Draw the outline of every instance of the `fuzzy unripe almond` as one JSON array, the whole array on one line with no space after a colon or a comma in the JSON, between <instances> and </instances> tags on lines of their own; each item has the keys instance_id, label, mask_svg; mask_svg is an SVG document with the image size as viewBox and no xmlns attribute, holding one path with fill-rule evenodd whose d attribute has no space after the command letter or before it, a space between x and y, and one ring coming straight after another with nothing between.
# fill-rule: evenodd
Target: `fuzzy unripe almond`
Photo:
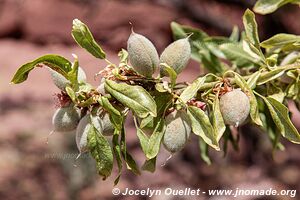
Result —
<instances>
[{"instance_id":1,"label":"fuzzy unripe almond","mask_svg":"<svg viewBox=\"0 0 300 200\"><path fill-rule=\"evenodd\" d=\"M183 39L180 39L170 44L162 53L160 57L160 63L165 63L174 69L174 71L178 74L182 72L182 71L186 66L191 56L191 47L187 37ZM161 68L160 72L162 76L166 76L167 74L163 68Z\"/></svg>"},{"instance_id":2,"label":"fuzzy unripe almond","mask_svg":"<svg viewBox=\"0 0 300 200\"><path fill-rule=\"evenodd\" d=\"M235 89L232 91L228 92L220 97L220 110L222 114L225 124L237 126L243 124L248 117L250 112L250 101L248 96L243 92L239 89Z\"/></svg>"},{"instance_id":3,"label":"fuzzy unripe almond","mask_svg":"<svg viewBox=\"0 0 300 200\"><path fill-rule=\"evenodd\" d=\"M78 110L72 105L66 107L62 107L56 110L52 118L52 123L54 127L54 131L63 132L68 132L76 129L80 119L80 115Z\"/></svg>"},{"instance_id":4,"label":"fuzzy unripe almond","mask_svg":"<svg viewBox=\"0 0 300 200\"><path fill-rule=\"evenodd\" d=\"M68 80L62 75L54 70L53 71L50 67L49 69L53 82L60 90L65 91L66 86L71 83L70 82L69 80ZM86 75L84 71L80 66L78 69L78 82L82 82L86 81Z\"/></svg>"},{"instance_id":5,"label":"fuzzy unripe almond","mask_svg":"<svg viewBox=\"0 0 300 200\"><path fill-rule=\"evenodd\" d=\"M80 153L84 153L84 152L88 151L88 143L87 141L88 133L90 129L92 124L91 121L90 114L87 114L81 119L77 127L76 132L76 144L78 149Z\"/></svg>"},{"instance_id":6,"label":"fuzzy unripe almond","mask_svg":"<svg viewBox=\"0 0 300 200\"><path fill-rule=\"evenodd\" d=\"M190 136L191 132L191 127L185 112L183 111L175 111L171 113L166 117L166 129L164 134L163 141L164 146L169 152L174 153L179 151L184 147L188 140Z\"/></svg>"},{"instance_id":7,"label":"fuzzy unripe almond","mask_svg":"<svg viewBox=\"0 0 300 200\"><path fill-rule=\"evenodd\" d=\"M102 78L100 82L100 84L97 88L96 90L98 90L96 91L103 95L106 95L107 93L104 86L105 86L105 78Z\"/></svg>"},{"instance_id":8,"label":"fuzzy unripe almond","mask_svg":"<svg viewBox=\"0 0 300 200\"><path fill-rule=\"evenodd\" d=\"M88 151L88 143L87 138L90 129L93 125L98 132L105 136L109 136L113 135L114 132L114 128L109 119L109 114L105 112L102 116L97 116L89 114L85 115L80 121L77 127L76 132L76 141L77 147L81 154L82 153Z\"/></svg>"},{"instance_id":9,"label":"fuzzy unripe almond","mask_svg":"<svg viewBox=\"0 0 300 200\"><path fill-rule=\"evenodd\" d=\"M151 77L155 71L159 63L159 57L156 49L152 42L148 39L142 35L132 32L127 42L127 48L129 59L130 62L134 70L140 74L147 77Z\"/></svg>"},{"instance_id":10,"label":"fuzzy unripe almond","mask_svg":"<svg viewBox=\"0 0 300 200\"><path fill-rule=\"evenodd\" d=\"M101 125L102 129L102 134L106 136L110 136L114 134L114 126L111 122L109 116L110 115L106 112L104 112L99 115L101 116L97 116L98 120L100 120Z\"/></svg>"},{"instance_id":11,"label":"fuzzy unripe almond","mask_svg":"<svg viewBox=\"0 0 300 200\"><path fill-rule=\"evenodd\" d=\"M94 116L94 115L91 117L93 124L98 131L103 135L105 136L109 136L113 135L114 131L114 126L111 122L109 117L109 113L104 111L98 116Z\"/></svg>"}]
</instances>

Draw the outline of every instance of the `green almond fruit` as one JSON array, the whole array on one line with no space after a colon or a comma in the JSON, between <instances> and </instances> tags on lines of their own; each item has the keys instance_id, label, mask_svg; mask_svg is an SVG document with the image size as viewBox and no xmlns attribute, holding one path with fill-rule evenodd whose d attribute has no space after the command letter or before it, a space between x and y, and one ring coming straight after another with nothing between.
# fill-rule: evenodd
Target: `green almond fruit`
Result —
<instances>
[{"instance_id":1,"label":"green almond fruit","mask_svg":"<svg viewBox=\"0 0 300 200\"><path fill-rule=\"evenodd\" d=\"M113 135L114 131L114 128L109 118L109 114L106 112L99 116L97 116L89 114L85 115L80 121L77 127L76 132L76 141L77 147L81 154L88 151L88 143L87 139L90 128L93 126L97 129L98 132L105 136L109 136Z\"/></svg>"},{"instance_id":2,"label":"green almond fruit","mask_svg":"<svg viewBox=\"0 0 300 200\"><path fill-rule=\"evenodd\" d=\"M160 57L160 63L165 63L174 69L174 70L177 74L181 73L186 66L191 56L191 47L187 37L183 39L180 39L170 44L162 53ZM167 76L168 73L163 69L165 68L161 68L160 71L161 76Z\"/></svg>"},{"instance_id":3,"label":"green almond fruit","mask_svg":"<svg viewBox=\"0 0 300 200\"><path fill-rule=\"evenodd\" d=\"M104 95L108 94L105 89L105 78L102 78L99 85L96 90L98 91L96 92L98 92L103 95Z\"/></svg>"},{"instance_id":4,"label":"green almond fruit","mask_svg":"<svg viewBox=\"0 0 300 200\"><path fill-rule=\"evenodd\" d=\"M68 80L62 75L54 70L53 71L50 67L49 69L53 82L60 90L65 91L66 86L71 83L70 82L69 80ZM87 78L85 73L83 69L80 66L78 69L78 82L85 82Z\"/></svg>"},{"instance_id":5,"label":"green almond fruit","mask_svg":"<svg viewBox=\"0 0 300 200\"><path fill-rule=\"evenodd\" d=\"M71 105L66 107L62 107L56 110L52 118L52 123L54 127L54 131L63 132L68 132L76 129L80 119L80 115L78 110L71 104Z\"/></svg>"},{"instance_id":6,"label":"green almond fruit","mask_svg":"<svg viewBox=\"0 0 300 200\"><path fill-rule=\"evenodd\" d=\"M230 125L236 126L236 127L244 123L248 117L250 112L250 102L249 98L244 92L239 89L235 89L232 91L228 92L220 97L220 110L222 114L225 124Z\"/></svg>"},{"instance_id":7,"label":"green almond fruit","mask_svg":"<svg viewBox=\"0 0 300 200\"><path fill-rule=\"evenodd\" d=\"M110 136L114 134L114 129L115 131L114 125L111 123L109 113L105 112L102 112L98 118L100 121L102 129L102 134L105 136Z\"/></svg>"},{"instance_id":8,"label":"green almond fruit","mask_svg":"<svg viewBox=\"0 0 300 200\"><path fill-rule=\"evenodd\" d=\"M188 141L191 134L191 127L188 120L186 113L183 111L175 111L166 116L166 128L163 139L163 144L166 150L172 153L178 152L179 151L184 148L184 147Z\"/></svg>"},{"instance_id":9,"label":"green almond fruit","mask_svg":"<svg viewBox=\"0 0 300 200\"><path fill-rule=\"evenodd\" d=\"M77 127L76 132L76 144L78 149L80 153L83 153L88 151L88 143L87 139L89 131L92 125L91 120L91 116L92 115L88 114L81 119Z\"/></svg>"},{"instance_id":10,"label":"green almond fruit","mask_svg":"<svg viewBox=\"0 0 300 200\"><path fill-rule=\"evenodd\" d=\"M159 57L156 49L152 42L144 36L136 33L132 32L127 42L127 50L128 52L129 60L134 70L140 74L146 77L152 77L153 74L156 70L158 66L159 62Z\"/></svg>"}]
</instances>

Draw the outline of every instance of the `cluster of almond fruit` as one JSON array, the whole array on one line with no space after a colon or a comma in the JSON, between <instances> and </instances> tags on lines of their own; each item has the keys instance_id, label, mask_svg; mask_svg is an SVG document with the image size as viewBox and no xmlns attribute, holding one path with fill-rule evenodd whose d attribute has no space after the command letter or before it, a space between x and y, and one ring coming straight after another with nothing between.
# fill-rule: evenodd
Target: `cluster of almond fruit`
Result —
<instances>
[{"instance_id":1,"label":"cluster of almond fruit","mask_svg":"<svg viewBox=\"0 0 300 200\"><path fill-rule=\"evenodd\" d=\"M191 48L188 38L180 39L170 44L162 53L160 58L155 47L152 42L143 35L132 32L127 43L127 48L129 60L134 71L140 75L147 78L151 78L159 66L162 66L160 69L160 77L168 76L168 74L161 64L165 64L171 67L179 75L186 66L191 56ZM92 121L96 129L105 136L112 136L114 133L114 127L110 120L109 115L106 111L100 108L95 114L87 112L82 116L80 108L72 103L68 103L55 112L52 122L54 127L54 131L59 132L76 132L76 142L80 153L88 152L87 138L89 129ZM180 151L186 144L192 131L191 124L184 108L179 110L173 109L165 116L166 126L162 142L164 146L169 152L174 153ZM223 118L226 124L237 126L243 123L248 117L250 109L250 104L248 96L238 88L223 94L220 98L220 106ZM67 85L70 84L66 78L54 70L50 69L51 75L54 83L58 88L64 92ZM78 82L86 82L86 75L83 69L79 66L78 71ZM96 90L102 95L108 94L104 87L105 76ZM147 130L147 126L144 131L152 135L153 129Z\"/></svg>"},{"instance_id":2,"label":"cluster of almond fruit","mask_svg":"<svg viewBox=\"0 0 300 200\"><path fill-rule=\"evenodd\" d=\"M52 121L53 125L53 132L74 133L79 154L89 152L95 160L98 172L104 179L111 175L115 159L119 170L115 183L119 181L124 161L127 168L136 174L140 174L140 169L126 147L126 135L131 133L126 132L125 123L127 116L131 111L136 129L136 134L146 158L141 169L154 172L161 144L171 155L182 150L190 140L192 133L198 136L201 154L204 161L210 163L208 156L208 146L219 151L222 137L224 143L223 147L226 152L227 141L236 145L237 141L231 132L234 128L249 123L253 124L269 133L274 148L282 148L278 138L280 134L293 143L300 144L300 135L290 120L286 100L292 98L295 102L299 102L300 65L298 61L300 57L298 53L292 58L295 53L291 52L299 40L299 36L289 35L277 35L264 42L259 42L254 14L248 9L243 16L245 29L244 38L238 39L239 32L235 30L230 38L220 37L210 37L200 30L172 23L171 27L176 40L164 49L160 56L152 42L144 36L132 31L127 42L127 50L123 49L118 54L120 60L119 64L114 64L107 59L105 53L95 40L87 26L76 18L73 22L72 36L79 45L98 59L104 59L108 65L97 74L102 77L98 86L94 87L88 83L86 74L79 64L77 56L73 55L75 59L73 63L60 55L46 55L21 66L13 77L12 82L16 84L24 82L28 77L29 72L37 67L48 67L54 83L62 92L58 95L59 107L54 114ZM190 82L177 82L177 77L186 67L191 57L198 61L211 71ZM282 80L289 77L288 83ZM261 48L266 48L266 54ZM221 62L225 59L231 62Z\"/></svg>"}]
</instances>

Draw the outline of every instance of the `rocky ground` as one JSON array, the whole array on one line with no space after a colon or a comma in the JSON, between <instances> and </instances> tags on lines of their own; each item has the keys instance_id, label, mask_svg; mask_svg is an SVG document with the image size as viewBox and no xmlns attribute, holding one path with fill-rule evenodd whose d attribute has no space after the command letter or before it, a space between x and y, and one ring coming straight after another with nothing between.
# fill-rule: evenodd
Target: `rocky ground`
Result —
<instances>
[{"instance_id":1,"label":"rocky ground","mask_svg":"<svg viewBox=\"0 0 300 200\"><path fill-rule=\"evenodd\" d=\"M8 84L19 66L44 54L53 53L72 59L71 53L77 54L81 65L87 73L89 81L96 86L100 80L94 80L94 75L105 66L104 62L95 59L83 50L75 46L70 34L72 18L79 18L90 26L97 39L103 46L112 62L117 62L116 50L125 47L130 30L129 20L133 23L136 31L148 36L161 51L172 39L169 28L169 23L174 20L199 27L211 34L229 34L233 23L241 26L241 17L243 13L244 3L231 4L231 0L226 4L219 1L187 1L175 4L163 0L147 1L107 1L85 0L54 0L50 1L34 0L0 0L0 140L0 199L14 200L19 199L55 199L59 200L70 199L120 199L111 195L115 173L105 183L97 176L93 160L87 155L82 156L79 160L75 161L77 154L74 135L55 134L49 138L49 144L45 143L47 136L51 130L51 117L55 110L54 97L59 91L52 83L48 70L41 68L34 70L30 75L27 82L17 85ZM183 152L176 155L163 167L161 166L169 155L162 149L155 174L146 172L137 177L125 170L118 186L122 191L127 187L133 189L149 188L160 189L168 187L177 188L225 189L245 188L250 189L266 188L287 189L296 189L300 192L300 167L299 146L286 142L286 152L275 152L272 159L271 147L266 136L248 127L240 128L242 136L240 142L242 147L238 153L230 149L226 158L220 153L211 151L214 164L208 166L200 159L196 137L193 137ZM300 25L293 20L300 15L299 10L289 6L290 11L284 14L284 24L282 11L268 18L258 17L259 21L262 25L261 36L268 37L270 22L277 26L277 31L281 30L300 34ZM144 158L136 137L132 122L128 122L128 147L141 166ZM191 60L189 67L178 79L191 80L195 78L199 71L198 65ZM293 119L299 129L299 112L295 111ZM203 195L197 199L220 199ZM169 197L156 197L152 199L172 199ZM220 18L224 18L224 23L217 23ZM134 197L127 197L122 199L141 199ZM242 199L253 199L253 197L245 197ZM205 16L211 16L208 20ZM273 199L285 199L281 197Z\"/></svg>"}]
</instances>

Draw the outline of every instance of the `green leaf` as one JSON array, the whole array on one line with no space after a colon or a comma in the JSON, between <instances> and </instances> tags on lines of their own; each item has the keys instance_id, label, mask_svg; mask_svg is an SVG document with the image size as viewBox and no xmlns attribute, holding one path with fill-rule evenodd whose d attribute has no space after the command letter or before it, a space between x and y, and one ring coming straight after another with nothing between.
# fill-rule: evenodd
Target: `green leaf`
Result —
<instances>
[{"instance_id":1,"label":"green leaf","mask_svg":"<svg viewBox=\"0 0 300 200\"><path fill-rule=\"evenodd\" d=\"M92 97L88 98L88 99L84 101L79 103L78 106L81 107L87 107L91 106L94 102L94 98Z\"/></svg>"},{"instance_id":2,"label":"green leaf","mask_svg":"<svg viewBox=\"0 0 300 200\"><path fill-rule=\"evenodd\" d=\"M263 127L262 127L265 132L267 132L270 139L272 143L273 151L278 149L280 150L284 150L284 147L282 143L280 143L279 138L280 140L280 135L281 135L276 126L272 118L272 117L269 112L263 112L265 113L260 113L263 123Z\"/></svg>"},{"instance_id":3,"label":"green leaf","mask_svg":"<svg viewBox=\"0 0 300 200\"><path fill-rule=\"evenodd\" d=\"M267 88L267 93L268 97L271 97L281 103L284 101L285 95L281 88L272 83L268 85Z\"/></svg>"},{"instance_id":4,"label":"green leaf","mask_svg":"<svg viewBox=\"0 0 300 200\"><path fill-rule=\"evenodd\" d=\"M254 45L245 40L244 40L240 43L242 43L243 49L246 52L250 55L257 60L258 60L265 63L265 57L261 50L262 49L257 49Z\"/></svg>"},{"instance_id":5,"label":"green leaf","mask_svg":"<svg viewBox=\"0 0 300 200\"><path fill-rule=\"evenodd\" d=\"M191 45L192 55L192 59L202 63L210 72L215 73L222 73L224 70L223 66L220 61L208 47L206 44L205 39L210 39L210 38L206 33L201 30L193 28L187 26L183 26L177 23L173 22L171 24L171 28L173 33L174 39L178 39L185 38L189 35L189 40Z\"/></svg>"},{"instance_id":6,"label":"green leaf","mask_svg":"<svg viewBox=\"0 0 300 200\"><path fill-rule=\"evenodd\" d=\"M168 84L169 83L165 84L167 82L163 83L156 83L155 85L155 89L159 92L161 93L170 92L168 93L172 92L168 85Z\"/></svg>"},{"instance_id":7,"label":"green leaf","mask_svg":"<svg viewBox=\"0 0 300 200\"><path fill-rule=\"evenodd\" d=\"M226 44L224 44L220 45L220 48L225 55L228 60L235 64L239 67L243 67L252 66L259 63L259 60L254 57L253 57L245 51L244 50L242 46L238 44L228 43Z\"/></svg>"},{"instance_id":8,"label":"green leaf","mask_svg":"<svg viewBox=\"0 0 300 200\"><path fill-rule=\"evenodd\" d=\"M247 94L248 94L250 102L250 116L253 122L258 125L261 126L262 126L262 122L260 118L258 109L257 100L252 90L245 80L244 79L244 78L237 73L235 73L235 81L238 86Z\"/></svg>"},{"instance_id":9,"label":"green leaf","mask_svg":"<svg viewBox=\"0 0 300 200\"><path fill-rule=\"evenodd\" d=\"M257 24L256 22L254 13L251 10L247 9L244 14L243 17L243 22L245 30L245 31L247 38L251 44L253 44L256 49L260 49L259 37L258 35Z\"/></svg>"},{"instance_id":10,"label":"green leaf","mask_svg":"<svg viewBox=\"0 0 300 200\"><path fill-rule=\"evenodd\" d=\"M135 116L134 117L134 122L137 132L137 136L139 140L141 147L145 155L147 154L148 150L149 138L139 126L138 126Z\"/></svg>"},{"instance_id":11,"label":"green leaf","mask_svg":"<svg viewBox=\"0 0 300 200\"><path fill-rule=\"evenodd\" d=\"M140 175L140 172L138 167L135 161L132 157L127 150L126 140L125 133L124 124L121 131L121 152L122 156L124 159L125 160L127 169L131 170L134 174L139 175Z\"/></svg>"},{"instance_id":12,"label":"green leaf","mask_svg":"<svg viewBox=\"0 0 300 200\"><path fill-rule=\"evenodd\" d=\"M208 147L207 143L205 143L200 137L199 139L199 146L201 159L208 165L211 165L211 161L209 156L208 153Z\"/></svg>"},{"instance_id":13,"label":"green leaf","mask_svg":"<svg viewBox=\"0 0 300 200\"><path fill-rule=\"evenodd\" d=\"M105 84L105 90L108 92L115 98L124 105L131 109L131 110L135 112L138 117L143 118L147 117L149 114L154 117L158 116L157 115L157 110L156 105L154 100L151 96L143 87L139 86L133 86L123 83L117 83L113 81L109 80L106 79Z\"/></svg>"},{"instance_id":14,"label":"green leaf","mask_svg":"<svg viewBox=\"0 0 300 200\"><path fill-rule=\"evenodd\" d=\"M176 84L177 74L174 69L165 63L161 63L160 66L162 67L163 71L163 72L167 72L168 76L170 77L171 83L171 87L172 89L175 85ZM163 76L162 73L161 76Z\"/></svg>"},{"instance_id":15,"label":"green leaf","mask_svg":"<svg viewBox=\"0 0 300 200\"><path fill-rule=\"evenodd\" d=\"M265 97L257 93L255 93L263 99L267 106L269 110L273 120L278 129L282 135L284 137L290 141L294 143L300 144L300 134L292 123L289 116L289 112L288 108L281 103L271 97Z\"/></svg>"},{"instance_id":16,"label":"green leaf","mask_svg":"<svg viewBox=\"0 0 300 200\"><path fill-rule=\"evenodd\" d=\"M194 41L201 40L208 37L208 35L203 31L199 29L193 28L188 26L184 26L179 24L175 22L171 22L171 29L173 33L174 39L177 40L183 38L185 38L191 34L190 39Z\"/></svg>"},{"instance_id":17,"label":"green leaf","mask_svg":"<svg viewBox=\"0 0 300 200\"><path fill-rule=\"evenodd\" d=\"M120 49L122 50L118 53L118 57L120 58L120 63L122 63L127 64L128 60L128 52L124 49Z\"/></svg>"},{"instance_id":18,"label":"green leaf","mask_svg":"<svg viewBox=\"0 0 300 200\"><path fill-rule=\"evenodd\" d=\"M148 126L153 127L153 120L154 118L150 115L149 115L145 118L141 119L140 126L140 128L148 127L150 127Z\"/></svg>"},{"instance_id":19,"label":"green leaf","mask_svg":"<svg viewBox=\"0 0 300 200\"><path fill-rule=\"evenodd\" d=\"M219 141L223 135L226 129L226 127L220 110L220 106L218 94L217 96L216 94L215 99L212 108L212 116L211 114L212 119L212 123L214 130L216 134L216 141L219 142Z\"/></svg>"},{"instance_id":20,"label":"green leaf","mask_svg":"<svg viewBox=\"0 0 300 200\"><path fill-rule=\"evenodd\" d=\"M280 33L280 34L275 35L272 37L264 41L260 44L260 46L267 49L272 48L284 48L286 46L295 44L300 42L300 36L295 35L291 34Z\"/></svg>"},{"instance_id":21,"label":"green leaf","mask_svg":"<svg viewBox=\"0 0 300 200\"><path fill-rule=\"evenodd\" d=\"M217 150L220 150L219 145L217 141L217 136L215 132L214 128L210 122L208 117L203 110L200 109L194 106L189 106L187 112L188 116L190 120L193 132L194 133L202 138L206 143L212 147Z\"/></svg>"},{"instance_id":22,"label":"green leaf","mask_svg":"<svg viewBox=\"0 0 300 200\"><path fill-rule=\"evenodd\" d=\"M66 91L69 97L71 98L72 102L75 102L76 100L76 96L75 92L70 86L66 86Z\"/></svg>"},{"instance_id":23,"label":"green leaf","mask_svg":"<svg viewBox=\"0 0 300 200\"><path fill-rule=\"evenodd\" d=\"M195 96L196 95L198 91L201 86L205 82L206 78L207 77L200 77L198 78L191 84L187 87L186 87L182 93L181 92L180 99L181 99L183 103L185 103Z\"/></svg>"},{"instance_id":24,"label":"green leaf","mask_svg":"<svg viewBox=\"0 0 300 200\"><path fill-rule=\"evenodd\" d=\"M299 64L295 63L297 64L284 66L272 68L272 70L265 73L260 76L257 82L257 85L262 85L272 80L276 79L284 74L286 71L295 69L299 68Z\"/></svg>"},{"instance_id":25,"label":"green leaf","mask_svg":"<svg viewBox=\"0 0 300 200\"><path fill-rule=\"evenodd\" d=\"M238 42L239 40L239 29L237 25L236 24L233 28L232 32L229 38L231 40L229 41Z\"/></svg>"},{"instance_id":26,"label":"green leaf","mask_svg":"<svg viewBox=\"0 0 300 200\"><path fill-rule=\"evenodd\" d=\"M249 87L249 88L253 89L256 88L256 85L259 78L261 74L261 72L259 71L254 72L256 73L251 74L247 81L247 83Z\"/></svg>"},{"instance_id":27,"label":"green leaf","mask_svg":"<svg viewBox=\"0 0 300 200\"><path fill-rule=\"evenodd\" d=\"M78 93L87 93L91 91L91 90L95 88L90 84L85 82L80 82L79 84L79 88L77 92Z\"/></svg>"},{"instance_id":28,"label":"green leaf","mask_svg":"<svg viewBox=\"0 0 300 200\"><path fill-rule=\"evenodd\" d=\"M158 155L161 143L166 127L165 122L163 118L161 118L156 124L155 128L152 134L149 139L147 151L146 157L148 158L146 159L152 159Z\"/></svg>"},{"instance_id":29,"label":"green leaf","mask_svg":"<svg viewBox=\"0 0 300 200\"><path fill-rule=\"evenodd\" d=\"M205 45L206 44L199 45L199 50L197 53L197 55L206 69L207 69L212 73L222 73L224 72L224 68L220 61ZM192 57L193 59L193 56Z\"/></svg>"},{"instance_id":30,"label":"green leaf","mask_svg":"<svg viewBox=\"0 0 300 200\"><path fill-rule=\"evenodd\" d=\"M116 109L109 101L106 97L103 96L102 95L98 101L104 109L108 112L110 116L110 120L114 126L117 130L121 130L122 129L123 119L124 119L122 115L119 110Z\"/></svg>"},{"instance_id":31,"label":"green leaf","mask_svg":"<svg viewBox=\"0 0 300 200\"><path fill-rule=\"evenodd\" d=\"M139 175L141 174L136 162L135 161L131 155L127 150L126 153L123 154L123 156L126 162L127 169L131 170L134 174Z\"/></svg>"},{"instance_id":32,"label":"green leaf","mask_svg":"<svg viewBox=\"0 0 300 200\"><path fill-rule=\"evenodd\" d=\"M136 126L137 132L137 136L139 140L141 147L145 155L146 155L148 151L149 137L145 134L141 128L137 127Z\"/></svg>"},{"instance_id":33,"label":"green leaf","mask_svg":"<svg viewBox=\"0 0 300 200\"><path fill-rule=\"evenodd\" d=\"M172 94L171 94L167 92L162 93L160 92L154 92L153 95L154 96L156 97L154 99L157 106L157 117L158 117L162 116L167 108L168 106L169 108L170 102L171 102L173 98Z\"/></svg>"},{"instance_id":34,"label":"green leaf","mask_svg":"<svg viewBox=\"0 0 300 200\"><path fill-rule=\"evenodd\" d=\"M285 94L286 92L286 97L289 98L294 99L292 100L296 100L300 94L300 83L299 81L295 81L291 83L290 83L288 87L286 89Z\"/></svg>"},{"instance_id":35,"label":"green leaf","mask_svg":"<svg viewBox=\"0 0 300 200\"><path fill-rule=\"evenodd\" d=\"M293 51L291 52L284 56L284 57L281 61L279 65L282 66L291 64L297 61L298 58L299 60L300 56L300 52L296 51ZM287 76L291 76L290 77L295 79L296 78L294 74L291 72L290 71L287 75Z\"/></svg>"},{"instance_id":36,"label":"green leaf","mask_svg":"<svg viewBox=\"0 0 300 200\"><path fill-rule=\"evenodd\" d=\"M152 173L155 172L156 166L156 157L153 158L149 160L146 160L143 165L142 168L142 170L152 172Z\"/></svg>"},{"instance_id":37,"label":"green leaf","mask_svg":"<svg viewBox=\"0 0 300 200\"><path fill-rule=\"evenodd\" d=\"M99 175L103 176L103 180L104 180L109 176L110 176L113 166L113 153L108 141L106 139L92 124L89 129L87 141L88 139L88 147L93 158L95 159Z\"/></svg>"},{"instance_id":38,"label":"green leaf","mask_svg":"<svg viewBox=\"0 0 300 200\"><path fill-rule=\"evenodd\" d=\"M106 56L105 52L102 49L96 41L95 41L93 36L88 27L78 19L74 19L73 22L72 32L72 36L79 46L85 49L90 53L97 58L104 59Z\"/></svg>"},{"instance_id":39,"label":"green leaf","mask_svg":"<svg viewBox=\"0 0 300 200\"><path fill-rule=\"evenodd\" d=\"M278 54L274 53L276 54L273 54L267 57L266 60L267 66L274 67L277 65L278 59Z\"/></svg>"},{"instance_id":40,"label":"green leaf","mask_svg":"<svg viewBox=\"0 0 300 200\"><path fill-rule=\"evenodd\" d=\"M75 59L75 60L72 64L72 70L68 72L68 78L71 82L72 86L74 87L77 92L78 88L78 72L79 64L77 55L73 54L73 56Z\"/></svg>"},{"instance_id":41,"label":"green leaf","mask_svg":"<svg viewBox=\"0 0 300 200\"><path fill-rule=\"evenodd\" d=\"M286 4L291 3L300 3L300 1L298 0L258 0L254 6L253 10L257 13L265 15L265 14L269 14L275 11L280 7Z\"/></svg>"},{"instance_id":42,"label":"green leaf","mask_svg":"<svg viewBox=\"0 0 300 200\"><path fill-rule=\"evenodd\" d=\"M49 54L50 55L45 55L35 60L25 64L20 67L15 74L12 80L11 79L11 83L18 84L23 82L28 78L29 72L35 68L35 67L39 67L43 66L41 64L45 65L61 74L67 79L68 79L68 72L72 70L71 66L71 62L69 61L65 58L61 56L57 55L53 55Z\"/></svg>"},{"instance_id":43,"label":"green leaf","mask_svg":"<svg viewBox=\"0 0 300 200\"><path fill-rule=\"evenodd\" d=\"M288 108L281 103L271 97L267 97L267 99L271 105L272 105L280 120L282 125L283 125L284 129L280 131L283 136L289 140L294 143L300 144L300 136L297 130L292 123L289 117L289 112Z\"/></svg>"},{"instance_id":44,"label":"green leaf","mask_svg":"<svg viewBox=\"0 0 300 200\"><path fill-rule=\"evenodd\" d=\"M117 185L121 176L122 172L123 162L122 164L121 154L121 150L119 142L119 134L114 134L113 137L112 141L113 147L113 152L117 162L118 168L118 174L116 178L115 177L114 185Z\"/></svg>"},{"instance_id":45,"label":"green leaf","mask_svg":"<svg viewBox=\"0 0 300 200\"><path fill-rule=\"evenodd\" d=\"M222 51L220 50L219 46L223 44L229 43L233 43L230 39L226 37L216 36L215 37L205 38L203 41L203 42L209 51L214 55L219 58L225 59L226 58Z\"/></svg>"}]
</instances>

